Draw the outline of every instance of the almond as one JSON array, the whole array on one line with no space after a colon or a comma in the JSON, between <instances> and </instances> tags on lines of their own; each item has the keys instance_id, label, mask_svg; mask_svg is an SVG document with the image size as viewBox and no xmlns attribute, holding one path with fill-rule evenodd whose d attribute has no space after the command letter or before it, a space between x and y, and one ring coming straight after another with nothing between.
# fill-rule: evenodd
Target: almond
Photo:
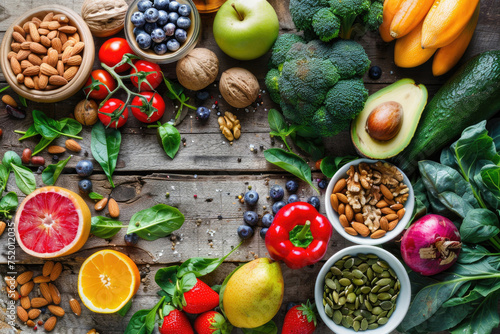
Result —
<instances>
[{"instance_id":1,"label":"almond","mask_svg":"<svg viewBox=\"0 0 500 334\"><path fill-rule=\"evenodd\" d=\"M50 39L46 36L41 35L43 36L41 36L41 41L40 41L42 45L48 48L51 47L51 43L52 44Z\"/></svg>"},{"instance_id":2,"label":"almond","mask_svg":"<svg viewBox=\"0 0 500 334\"><path fill-rule=\"evenodd\" d=\"M403 208L399 210L398 209L397 214L400 221L403 217L405 213L405 209Z\"/></svg>"},{"instance_id":3,"label":"almond","mask_svg":"<svg viewBox=\"0 0 500 334\"><path fill-rule=\"evenodd\" d=\"M390 215L386 215L385 217L388 221L392 221L398 219L398 215L396 214L388 214Z\"/></svg>"},{"instance_id":4,"label":"almond","mask_svg":"<svg viewBox=\"0 0 500 334\"><path fill-rule=\"evenodd\" d=\"M330 200L332 208L334 211L338 212L338 208L339 204L338 198L336 194L331 194L330 196Z\"/></svg>"},{"instance_id":5,"label":"almond","mask_svg":"<svg viewBox=\"0 0 500 334\"><path fill-rule=\"evenodd\" d=\"M18 284L18 282L11 276L6 276L5 275L4 280L7 286L7 288L11 288L13 289L17 288Z\"/></svg>"},{"instance_id":6,"label":"almond","mask_svg":"<svg viewBox=\"0 0 500 334\"><path fill-rule=\"evenodd\" d=\"M28 313L29 320L30 319L35 319L41 314L41 310L37 309L38 308L35 308L31 309Z\"/></svg>"},{"instance_id":7,"label":"almond","mask_svg":"<svg viewBox=\"0 0 500 334\"><path fill-rule=\"evenodd\" d=\"M48 53L47 64L54 68L56 67L59 59L58 58L58 51L54 48L53 48L48 51ZM57 71L56 69L56 73L58 73Z\"/></svg>"},{"instance_id":8,"label":"almond","mask_svg":"<svg viewBox=\"0 0 500 334\"><path fill-rule=\"evenodd\" d=\"M66 34L62 32L58 32L58 36L60 39L62 43L63 46L64 44L68 39L67 35Z\"/></svg>"},{"instance_id":9,"label":"almond","mask_svg":"<svg viewBox=\"0 0 500 334\"><path fill-rule=\"evenodd\" d=\"M396 212L388 207L385 207L381 209L381 213L386 215L391 214L395 214Z\"/></svg>"},{"instance_id":10,"label":"almond","mask_svg":"<svg viewBox=\"0 0 500 334\"><path fill-rule=\"evenodd\" d=\"M33 77L34 84L34 88L37 90L39 90L40 89L39 84L39 78L40 77L37 76Z\"/></svg>"},{"instance_id":11,"label":"almond","mask_svg":"<svg viewBox=\"0 0 500 334\"><path fill-rule=\"evenodd\" d=\"M51 85L60 86L66 85L68 82L63 76L57 75L53 75L49 77L49 82Z\"/></svg>"},{"instance_id":12,"label":"almond","mask_svg":"<svg viewBox=\"0 0 500 334\"><path fill-rule=\"evenodd\" d=\"M23 71L29 67L34 66L32 63L27 60L22 60L21 63L21 68Z\"/></svg>"},{"instance_id":13,"label":"almond","mask_svg":"<svg viewBox=\"0 0 500 334\"><path fill-rule=\"evenodd\" d=\"M33 282L38 284L41 283L45 283L50 282L50 277L45 276L41 275L36 277L33 280Z\"/></svg>"},{"instance_id":14,"label":"almond","mask_svg":"<svg viewBox=\"0 0 500 334\"><path fill-rule=\"evenodd\" d=\"M35 88L35 85L33 79L30 77L25 77L24 80L24 84L26 87L31 89Z\"/></svg>"},{"instance_id":15,"label":"almond","mask_svg":"<svg viewBox=\"0 0 500 334\"><path fill-rule=\"evenodd\" d=\"M12 43L11 46L12 51L17 52L19 52L21 49L21 45L23 44L19 43Z\"/></svg>"},{"instance_id":16,"label":"almond","mask_svg":"<svg viewBox=\"0 0 500 334\"><path fill-rule=\"evenodd\" d=\"M29 296L22 296L20 299L21 306L26 310L27 310L31 308L31 304Z\"/></svg>"},{"instance_id":17,"label":"almond","mask_svg":"<svg viewBox=\"0 0 500 334\"><path fill-rule=\"evenodd\" d=\"M23 285L30 281L31 280L33 276L33 272L31 271L25 271L17 277L16 281L17 281L19 285Z\"/></svg>"},{"instance_id":18,"label":"almond","mask_svg":"<svg viewBox=\"0 0 500 334\"><path fill-rule=\"evenodd\" d=\"M393 195L387 187L383 184L381 184L380 187L380 191L382 192L383 196L390 200L394 199L393 198Z\"/></svg>"},{"instance_id":19,"label":"almond","mask_svg":"<svg viewBox=\"0 0 500 334\"><path fill-rule=\"evenodd\" d=\"M384 200L379 200L381 201L377 202L376 207L379 208L383 208L388 206L387 202Z\"/></svg>"},{"instance_id":20,"label":"almond","mask_svg":"<svg viewBox=\"0 0 500 334\"><path fill-rule=\"evenodd\" d=\"M82 61L82 57L80 55L77 55L70 57L67 62L67 65L70 66L77 66L81 65Z\"/></svg>"},{"instance_id":21,"label":"almond","mask_svg":"<svg viewBox=\"0 0 500 334\"><path fill-rule=\"evenodd\" d=\"M55 16L54 14L53 20L56 20L61 23L67 23L69 22L69 18L64 14L56 14Z\"/></svg>"},{"instance_id":22,"label":"almond","mask_svg":"<svg viewBox=\"0 0 500 334\"><path fill-rule=\"evenodd\" d=\"M58 75L58 73L57 69L47 63L42 63L42 65L40 65L40 70L41 74L45 75L50 77L50 76L54 75ZM52 50L55 52L58 52L54 50ZM57 61L56 62L57 64Z\"/></svg>"},{"instance_id":23,"label":"almond","mask_svg":"<svg viewBox=\"0 0 500 334\"><path fill-rule=\"evenodd\" d=\"M23 26L24 27L22 27L25 32L25 34L29 34L29 25L30 21L28 21L24 23Z\"/></svg>"},{"instance_id":24,"label":"almond","mask_svg":"<svg viewBox=\"0 0 500 334\"><path fill-rule=\"evenodd\" d=\"M15 290L10 290L10 288L8 291L8 295L11 300L16 301L20 299L20 294Z\"/></svg>"},{"instance_id":25,"label":"almond","mask_svg":"<svg viewBox=\"0 0 500 334\"><path fill-rule=\"evenodd\" d=\"M358 234L354 228L350 227L346 227L344 228L347 233L354 236L357 236Z\"/></svg>"},{"instance_id":26,"label":"almond","mask_svg":"<svg viewBox=\"0 0 500 334\"><path fill-rule=\"evenodd\" d=\"M31 53L31 51L29 50L19 50L17 54L16 59L19 61L21 61L28 58L28 57Z\"/></svg>"},{"instance_id":27,"label":"almond","mask_svg":"<svg viewBox=\"0 0 500 334\"><path fill-rule=\"evenodd\" d=\"M62 43L60 39L56 37L57 38L52 39L51 44L52 42L52 47L59 53L63 52L62 51Z\"/></svg>"},{"instance_id":28,"label":"almond","mask_svg":"<svg viewBox=\"0 0 500 334\"><path fill-rule=\"evenodd\" d=\"M68 39L73 40L77 43L81 41L80 35L79 35L77 31L76 33L72 35L69 37L68 38Z\"/></svg>"},{"instance_id":29,"label":"almond","mask_svg":"<svg viewBox=\"0 0 500 334\"><path fill-rule=\"evenodd\" d=\"M39 34L36 26L34 22L30 22L28 26L29 26L29 33L33 41L38 43L39 41L40 43L40 34Z\"/></svg>"},{"instance_id":30,"label":"almond","mask_svg":"<svg viewBox=\"0 0 500 334\"><path fill-rule=\"evenodd\" d=\"M75 314L75 315L80 316L81 314L81 308L80 303L75 299L73 298L69 300L70 307L71 309Z\"/></svg>"},{"instance_id":31,"label":"almond","mask_svg":"<svg viewBox=\"0 0 500 334\"><path fill-rule=\"evenodd\" d=\"M47 29L48 29L48 27L50 23L49 21L43 21L40 23L40 27L38 28ZM57 33L57 29L55 32Z\"/></svg>"},{"instance_id":32,"label":"almond","mask_svg":"<svg viewBox=\"0 0 500 334\"><path fill-rule=\"evenodd\" d=\"M23 75L26 76L37 76L40 72L40 66L30 66L23 71Z\"/></svg>"},{"instance_id":33,"label":"almond","mask_svg":"<svg viewBox=\"0 0 500 334\"><path fill-rule=\"evenodd\" d=\"M16 76L22 72L21 66L19 62L16 57L12 57L10 60L10 62L12 70Z\"/></svg>"},{"instance_id":34,"label":"almond","mask_svg":"<svg viewBox=\"0 0 500 334\"><path fill-rule=\"evenodd\" d=\"M30 44L33 42L24 42L20 44L20 48L24 50L29 50L30 48Z\"/></svg>"},{"instance_id":35,"label":"almond","mask_svg":"<svg viewBox=\"0 0 500 334\"><path fill-rule=\"evenodd\" d=\"M50 277L51 281L55 281L60 275L62 271L63 268L61 263L60 262L56 262L51 272Z\"/></svg>"},{"instance_id":36,"label":"almond","mask_svg":"<svg viewBox=\"0 0 500 334\"><path fill-rule=\"evenodd\" d=\"M49 284L49 289L53 303L57 305L60 304L61 300L60 293L58 289L54 284L50 283Z\"/></svg>"},{"instance_id":37,"label":"almond","mask_svg":"<svg viewBox=\"0 0 500 334\"><path fill-rule=\"evenodd\" d=\"M56 67L56 69L57 69L60 76L63 76L64 74L64 63L60 60L59 59Z\"/></svg>"},{"instance_id":38,"label":"almond","mask_svg":"<svg viewBox=\"0 0 500 334\"><path fill-rule=\"evenodd\" d=\"M345 214L345 204L343 203L339 203L338 212L339 215L344 214Z\"/></svg>"},{"instance_id":39,"label":"almond","mask_svg":"<svg viewBox=\"0 0 500 334\"><path fill-rule=\"evenodd\" d=\"M28 320L26 323L27 326L30 327L35 327L36 325L32 320Z\"/></svg>"},{"instance_id":40,"label":"almond","mask_svg":"<svg viewBox=\"0 0 500 334\"><path fill-rule=\"evenodd\" d=\"M76 43L75 41L71 40L67 40L62 46L62 48L63 52L66 48L70 47L74 47ZM73 50L72 48L72 52L73 54ZM71 54L70 55L71 57Z\"/></svg>"},{"instance_id":41,"label":"almond","mask_svg":"<svg viewBox=\"0 0 500 334\"><path fill-rule=\"evenodd\" d=\"M376 231L371 234L370 237L373 239L377 239L383 237L386 233L386 231L381 229L380 229Z\"/></svg>"},{"instance_id":42,"label":"almond","mask_svg":"<svg viewBox=\"0 0 500 334\"><path fill-rule=\"evenodd\" d=\"M345 203L343 204L347 204L348 203L348 199L347 199L346 195L345 195L342 193L338 193L336 194L340 202Z\"/></svg>"},{"instance_id":43,"label":"almond","mask_svg":"<svg viewBox=\"0 0 500 334\"><path fill-rule=\"evenodd\" d=\"M73 48L72 46L69 46L65 48L63 46L63 53L61 59L64 64L67 63L67 62L71 55Z\"/></svg>"},{"instance_id":44,"label":"almond","mask_svg":"<svg viewBox=\"0 0 500 334\"><path fill-rule=\"evenodd\" d=\"M116 218L119 216L120 212L119 207L116 201L112 198L109 199L108 207L109 213L112 218Z\"/></svg>"},{"instance_id":45,"label":"almond","mask_svg":"<svg viewBox=\"0 0 500 334\"><path fill-rule=\"evenodd\" d=\"M53 154L61 154L65 152L67 150L64 147L55 145L50 145L52 146L48 146L48 153Z\"/></svg>"},{"instance_id":46,"label":"almond","mask_svg":"<svg viewBox=\"0 0 500 334\"><path fill-rule=\"evenodd\" d=\"M74 45L71 56L74 56L78 54L83 51L85 45L84 42L78 42Z\"/></svg>"},{"instance_id":47,"label":"almond","mask_svg":"<svg viewBox=\"0 0 500 334\"><path fill-rule=\"evenodd\" d=\"M364 223L364 219L363 214L359 213L358 212L355 216L355 221L359 223Z\"/></svg>"},{"instance_id":48,"label":"almond","mask_svg":"<svg viewBox=\"0 0 500 334\"><path fill-rule=\"evenodd\" d=\"M53 330L55 327L57 322L57 318L54 316L51 317L45 321L44 327L45 331L49 332Z\"/></svg>"},{"instance_id":49,"label":"almond","mask_svg":"<svg viewBox=\"0 0 500 334\"><path fill-rule=\"evenodd\" d=\"M42 63L42 61L39 56L36 55L32 53L31 52L28 56L28 61L29 61L34 65L40 66Z\"/></svg>"},{"instance_id":50,"label":"almond","mask_svg":"<svg viewBox=\"0 0 500 334\"><path fill-rule=\"evenodd\" d=\"M51 296L49 287L47 283L43 282L39 285L40 292L45 299L50 303L52 303L52 298ZM47 276L42 276L45 277Z\"/></svg>"},{"instance_id":51,"label":"almond","mask_svg":"<svg viewBox=\"0 0 500 334\"><path fill-rule=\"evenodd\" d=\"M54 14L53 12L50 12L46 14L42 21L46 21L49 22L53 20Z\"/></svg>"},{"instance_id":52,"label":"almond","mask_svg":"<svg viewBox=\"0 0 500 334\"><path fill-rule=\"evenodd\" d=\"M58 31L50 31L47 35L47 37L51 40L55 39L58 35Z\"/></svg>"},{"instance_id":53,"label":"almond","mask_svg":"<svg viewBox=\"0 0 500 334\"><path fill-rule=\"evenodd\" d=\"M30 51L31 51L38 54L46 54L47 52L47 48L42 45L41 44L36 42L32 42L31 44L30 42Z\"/></svg>"},{"instance_id":54,"label":"almond","mask_svg":"<svg viewBox=\"0 0 500 334\"><path fill-rule=\"evenodd\" d=\"M106 206L108 201L108 198L105 197L97 202L94 207L95 211L99 211L103 210Z\"/></svg>"},{"instance_id":55,"label":"almond","mask_svg":"<svg viewBox=\"0 0 500 334\"><path fill-rule=\"evenodd\" d=\"M17 103L11 96L6 94L7 95L3 95L1 100L6 104L11 106L15 108L17 107Z\"/></svg>"},{"instance_id":56,"label":"almond","mask_svg":"<svg viewBox=\"0 0 500 334\"><path fill-rule=\"evenodd\" d=\"M44 36L47 37L47 35L51 32L48 29L44 28L40 28L39 27L38 32L41 36L40 36L41 38L41 42ZM49 41L50 43L50 39L47 38Z\"/></svg>"},{"instance_id":57,"label":"almond","mask_svg":"<svg viewBox=\"0 0 500 334\"><path fill-rule=\"evenodd\" d=\"M48 301L45 298L41 297L36 297L31 300L31 306L34 308L40 308L45 306L48 305Z\"/></svg>"},{"instance_id":58,"label":"almond","mask_svg":"<svg viewBox=\"0 0 500 334\"><path fill-rule=\"evenodd\" d=\"M67 139L65 143L65 147L69 150L77 153L81 151L81 147L79 143L72 139Z\"/></svg>"},{"instance_id":59,"label":"almond","mask_svg":"<svg viewBox=\"0 0 500 334\"><path fill-rule=\"evenodd\" d=\"M11 58L16 58L17 54L16 52L12 51L11 50L8 54L7 58L10 62Z\"/></svg>"},{"instance_id":60,"label":"almond","mask_svg":"<svg viewBox=\"0 0 500 334\"><path fill-rule=\"evenodd\" d=\"M61 26L61 24L57 21L51 21L47 27L50 30L58 30Z\"/></svg>"},{"instance_id":61,"label":"almond","mask_svg":"<svg viewBox=\"0 0 500 334\"><path fill-rule=\"evenodd\" d=\"M27 321L28 319L28 314L26 310L21 306L17 306L17 315L18 317L23 323Z\"/></svg>"},{"instance_id":62,"label":"almond","mask_svg":"<svg viewBox=\"0 0 500 334\"><path fill-rule=\"evenodd\" d=\"M89 334L100 334L98 333L97 333L95 329L91 329L91 330L86 333Z\"/></svg>"},{"instance_id":63,"label":"almond","mask_svg":"<svg viewBox=\"0 0 500 334\"><path fill-rule=\"evenodd\" d=\"M346 187L347 183L346 179L343 179L343 178L338 181L337 182L334 187L332 192L334 193L338 193L340 192Z\"/></svg>"},{"instance_id":64,"label":"almond","mask_svg":"<svg viewBox=\"0 0 500 334\"><path fill-rule=\"evenodd\" d=\"M390 221L389 224L389 231L391 231L396 227L399 222L399 220L393 220L395 221Z\"/></svg>"},{"instance_id":65,"label":"almond","mask_svg":"<svg viewBox=\"0 0 500 334\"><path fill-rule=\"evenodd\" d=\"M352 222L354 218L354 212L352 208L349 204L346 204L345 209L345 214L349 222Z\"/></svg>"},{"instance_id":66,"label":"almond","mask_svg":"<svg viewBox=\"0 0 500 334\"><path fill-rule=\"evenodd\" d=\"M53 268L55 263L52 261L46 261L42 269L42 272L43 276L50 276L50 274Z\"/></svg>"},{"instance_id":67,"label":"almond","mask_svg":"<svg viewBox=\"0 0 500 334\"><path fill-rule=\"evenodd\" d=\"M39 88L42 90L46 88L48 84L48 76L41 74L39 76L38 85L39 83Z\"/></svg>"},{"instance_id":68,"label":"almond","mask_svg":"<svg viewBox=\"0 0 500 334\"><path fill-rule=\"evenodd\" d=\"M351 224L354 230L361 235L361 236L366 237L369 235L370 235L370 231L368 227L362 223L354 222Z\"/></svg>"},{"instance_id":69,"label":"almond","mask_svg":"<svg viewBox=\"0 0 500 334\"><path fill-rule=\"evenodd\" d=\"M35 16L31 18L31 20L37 27L38 29L40 22L41 24L42 20Z\"/></svg>"},{"instance_id":70,"label":"almond","mask_svg":"<svg viewBox=\"0 0 500 334\"><path fill-rule=\"evenodd\" d=\"M71 66L64 72L63 76L68 82L72 80L76 75L78 71L79 67L80 66Z\"/></svg>"},{"instance_id":71,"label":"almond","mask_svg":"<svg viewBox=\"0 0 500 334\"><path fill-rule=\"evenodd\" d=\"M26 40L24 36L18 32L16 31L14 31L12 35L13 38L16 42L21 43L26 42Z\"/></svg>"},{"instance_id":72,"label":"almond","mask_svg":"<svg viewBox=\"0 0 500 334\"><path fill-rule=\"evenodd\" d=\"M343 214L339 216L339 220L342 226L345 227L349 227L350 225L348 220L347 219L345 214Z\"/></svg>"},{"instance_id":73,"label":"almond","mask_svg":"<svg viewBox=\"0 0 500 334\"><path fill-rule=\"evenodd\" d=\"M50 312L54 315L58 317L60 317L64 316L65 312L60 306L53 305L49 305L48 308Z\"/></svg>"},{"instance_id":74,"label":"almond","mask_svg":"<svg viewBox=\"0 0 500 334\"><path fill-rule=\"evenodd\" d=\"M16 77L18 83L22 84L24 81L24 75L21 73L19 73Z\"/></svg>"},{"instance_id":75,"label":"almond","mask_svg":"<svg viewBox=\"0 0 500 334\"><path fill-rule=\"evenodd\" d=\"M60 26L62 27L58 28L58 31L68 34L75 34L73 33L77 32L77 28L72 26L68 26L70 25L66 26Z\"/></svg>"},{"instance_id":76,"label":"almond","mask_svg":"<svg viewBox=\"0 0 500 334\"><path fill-rule=\"evenodd\" d=\"M382 217L380 220L380 228L383 230L388 231L389 229L389 223L386 217Z\"/></svg>"},{"instance_id":77,"label":"almond","mask_svg":"<svg viewBox=\"0 0 500 334\"><path fill-rule=\"evenodd\" d=\"M22 36L25 37L26 35L26 33L22 27L18 25L14 25L13 30L18 33Z\"/></svg>"},{"instance_id":78,"label":"almond","mask_svg":"<svg viewBox=\"0 0 500 334\"><path fill-rule=\"evenodd\" d=\"M398 211L404 207L403 204L401 204L397 203L399 204L394 204L390 206L390 208L396 211Z\"/></svg>"}]
</instances>

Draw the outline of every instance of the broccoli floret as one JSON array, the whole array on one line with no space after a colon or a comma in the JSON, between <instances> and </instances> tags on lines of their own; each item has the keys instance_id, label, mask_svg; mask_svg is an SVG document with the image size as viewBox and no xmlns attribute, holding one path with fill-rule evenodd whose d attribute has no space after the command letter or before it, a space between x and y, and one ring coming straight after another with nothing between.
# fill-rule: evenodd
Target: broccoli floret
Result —
<instances>
[{"instance_id":1,"label":"broccoli floret","mask_svg":"<svg viewBox=\"0 0 500 334\"><path fill-rule=\"evenodd\" d=\"M348 121L356 117L363 108L368 96L368 92L361 79L350 79L348 80L341 80L333 87L328 92L324 103L327 109L335 119Z\"/></svg>"},{"instance_id":2,"label":"broccoli floret","mask_svg":"<svg viewBox=\"0 0 500 334\"><path fill-rule=\"evenodd\" d=\"M371 4L370 0L329 0L332 12L340 18L341 24L341 30L340 34L341 38L345 39L349 39L351 34L353 24L356 18L361 14L368 10L369 10Z\"/></svg>"},{"instance_id":3,"label":"broccoli floret","mask_svg":"<svg viewBox=\"0 0 500 334\"><path fill-rule=\"evenodd\" d=\"M280 73L278 69L274 68L267 73L265 80L265 84L268 89L271 98L275 103L279 104L281 100L280 95L278 82L280 75Z\"/></svg>"},{"instance_id":4,"label":"broccoli floret","mask_svg":"<svg viewBox=\"0 0 500 334\"><path fill-rule=\"evenodd\" d=\"M289 9L294 23L297 29L302 30L312 29L312 18L317 11L323 8L329 7L328 0L290 0Z\"/></svg>"},{"instance_id":5,"label":"broccoli floret","mask_svg":"<svg viewBox=\"0 0 500 334\"><path fill-rule=\"evenodd\" d=\"M342 80L343 79L351 78L354 76L363 76L369 68L370 64L370 61L363 47L357 42L350 40L339 40L338 42L334 43L328 51L328 59L336 66Z\"/></svg>"},{"instance_id":6,"label":"broccoli floret","mask_svg":"<svg viewBox=\"0 0 500 334\"><path fill-rule=\"evenodd\" d=\"M286 56L291 47L296 43L302 44L304 41L300 36L293 34L281 34L277 39L272 49L271 63L276 67L280 65L285 62Z\"/></svg>"},{"instance_id":7,"label":"broccoli floret","mask_svg":"<svg viewBox=\"0 0 500 334\"><path fill-rule=\"evenodd\" d=\"M363 19L365 25L369 30L373 31L377 31L383 20L383 4L380 2L374 1L371 5L369 11L368 11L364 14Z\"/></svg>"},{"instance_id":8,"label":"broccoli floret","mask_svg":"<svg viewBox=\"0 0 500 334\"><path fill-rule=\"evenodd\" d=\"M313 17L312 22L312 26L316 34L322 41L327 42L337 37L338 37L340 29L340 19L332 13L329 8L323 8L318 11Z\"/></svg>"},{"instance_id":9,"label":"broccoli floret","mask_svg":"<svg viewBox=\"0 0 500 334\"><path fill-rule=\"evenodd\" d=\"M345 120L337 119L327 110L325 106L322 106L314 115L310 124L310 125L314 126L315 131L322 136L331 136L335 135L348 128L350 124L350 120Z\"/></svg>"}]
</instances>

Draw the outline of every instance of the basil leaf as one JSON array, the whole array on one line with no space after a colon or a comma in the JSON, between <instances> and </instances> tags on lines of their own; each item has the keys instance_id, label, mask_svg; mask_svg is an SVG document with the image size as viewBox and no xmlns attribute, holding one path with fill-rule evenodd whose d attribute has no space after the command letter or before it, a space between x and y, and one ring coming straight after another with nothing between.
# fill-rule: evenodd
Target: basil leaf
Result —
<instances>
[{"instance_id":1,"label":"basil leaf","mask_svg":"<svg viewBox=\"0 0 500 334\"><path fill-rule=\"evenodd\" d=\"M162 304L166 297L162 297L158 303L149 311L145 318L146 330L147 328L148 333L152 333L154 331L157 312L158 309Z\"/></svg>"},{"instance_id":2,"label":"basil leaf","mask_svg":"<svg viewBox=\"0 0 500 334\"><path fill-rule=\"evenodd\" d=\"M54 185L58 178L61 173L68 162L72 157L72 155L70 155L67 159L60 161L56 164L53 164L48 166L43 170L42 175L42 181L47 185Z\"/></svg>"},{"instance_id":3,"label":"basil leaf","mask_svg":"<svg viewBox=\"0 0 500 334\"><path fill-rule=\"evenodd\" d=\"M2 160L2 164L7 167L8 170L10 170L9 166L12 164L20 166L22 165L22 161L20 157L16 152L12 151L6 151L4 155Z\"/></svg>"},{"instance_id":4,"label":"basil leaf","mask_svg":"<svg viewBox=\"0 0 500 334\"><path fill-rule=\"evenodd\" d=\"M37 132L43 137L47 139L54 139L60 135L60 131L58 122L46 116L46 114L41 111L37 110L33 110L32 114L34 122L34 126Z\"/></svg>"},{"instance_id":5,"label":"basil leaf","mask_svg":"<svg viewBox=\"0 0 500 334\"><path fill-rule=\"evenodd\" d=\"M180 228L184 222L184 215L176 208L163 204L158 204L150 208L140 211L133 215L128 226L127 234L135 233L140 237L146 240L152 241L169 235L174 231Z\"/></svg>"},{"instance_id":6,"label":"basil leaf","mask_svg":"<svg viewBox=\"0 0 500 334\"><path fill-rule=\"evenodd\" d=\"M139 310L132 316L125 330L124 334L148 334L152 332L148 332L146 325L146 317L150 311L151 310Z\"/></svg>"},{"instance_id":7,"label":"basil leaf","mask_svg":"<svg viewBox=\"0 0 500 334\"><path fill-rule=\"evenodd\" d=\"M240 269L243 265L242 263L241 265L237 266L224 280L221 286L219 294L219 307L221 310L224 316L226 316L223 306L223 296L228 282L235 272Z\"/></svg>"},{"instance_id":8,"label":"basil leaf","mask_svg":"<svg viewBox=\"0 0 500 334\"><path fill-rule=\"evenodd\" d=\"M127 314L130 309L132 305L132 299L126 304L120 310L116 312L117 314L123 317Z\"/></svg>"},{"instance_id":9,"label":"basil leaf","mask_svg":"<svg viewBox=\"0 0 500 334\"><path fill-rule=\"evenodd\" d=\"M261 326L254 328L242 328L243 333L246 334L276 334L278 333L278 329L276 325L273 320L272 320L267 323Z\"/></svg>"},{"instance_id":10,"label":"basil leaf","mask_svg":"<svg viewBox=\"0 0 500 334\"><path fill-rule=\"evenodd\" d=\"M349 162L350 162L359 158L358 157L352 156L338 157L328 156L321 160L320 168L323 174L328 178L332 178L337 171L343 166Z\"/></svg>"},{"instance_id":11,"label":"basil leaf","mask_svg":"<svg viewBox=\"0 0 500 334\"><path fill-rule=\"evenodd\" d=\"M19 166L14 164L10 164L14 172L16 184L21 191L25 194L28 195L36 189L36 181L34 175L30 169L24 166Z\"/></svg>"},{"instance_id":12,"label":"basil leaf","mask_svg":"<svg viewBox=\"0 0 500 334\"><path fill-rule=\"evenodd\" d=\"M177 280L176 288L172 297L172 302L174 306L180 309L187 305L186 298L185 300L184 294L192 289L197 283L197 279L194 274L190 273Z\"/></svg>"},{"instance_id":13,"label":"basil leaf","mask_svg":"<svg viewBox=\"0 0 500 334\"><path fill-rule=\"evenodd\" d=\"M8 170L8 165L4 165L3 163L0 163L0 197L6 187L10 173L9 168Z\"/></svg>"},{"instance_id":14,"label":"basil leaf","mask_svg":"<svg viewBox=\"0 0 500 334\"><path fill-rule=\"evenodd\" d=\"M92 128L91 137L91 151L94 158L101 166L107 177L113 189L115 186L112 180L112 175L115 169L120 148L121 140L121 134L118 130L111 128L106 129L101 122L97 122Z\"/></svg>"},{"instance_id":15,"label":"basil leaf","mask_svg":"<svg viewBox=\"0 0 500 334\"><path fill-rule=\"evenodd\" d=\"M172 159L174 158L179 149L181 141L181 136L178 130L172 125L168 123L166 123L158 128L158 134L161 140L163 148L166 154Z\"/></svg>"},{"instance_id":16,"label":"basil leaf","mask_svg":"<svg viewBox=\"0 0 500 334\"><path fill-rule=\"evenodd\" d=\"M36 155L37 154L47 147L55 138L49 139L42 137L40 141L35 147L33 151L32 155Z\"/></svg>"},{"instance_id":17,"label":"basil leaf","mask_svg":"<svg viewBox=\"0 0 500 334\"><path fill-rule=\"evenodd\" d=\"M91 218L91 233L99 238L108 239L112 238L115 235L121 230L121 228L125 227L122 222L109 218L101 216L96 216Z\"/></svg>"},{"instance_id":18,"label":"basil leaf","mask_svg":"<svg viewBox=\"0 0 500 334\"><path fill-rule=\"evenodd\" d=\"M286 131L287 127L287 125L283 116L280 112L275 109L270 109L268 113L268 122L271 130L279 134L276 135L280 136L280 133Z\"/></svg>"},{"instance_id":19,"label":"basil leaf","mask_svg":"<svg viewBox=\"0 0 500 334\"><path fill-rule=\"evenodd\" d=\"M18 197L16 193L14 192L8 192L0 201L0 212L8 213L12 211L15 211L18 205Z\"/></svg>"},{"instance_id":20,"label":"basil leaf","mask_svg":"<svg viewBox=\"0 0 500 334\"><path fill-rule=\"evenodd\" d=\"M500 226L498 218L492 211L485 209L473 209L468 212L460 227L460 234L463 241L473 243L479 243L487 240L497 235L500 231Z\"/></svg>"},{"instance_id":21,"label":"basil leaf","mask_svg":"<svg viewBox=\"0 0 500 334\"><path fill-rule=\"evenodd\" d=\"M40 134L36 131L34 124L32 125L31 125L23 136L19 138L19 141L21 141L28 138L33 137Z\"/></svg>"},{"instance_id":22,"label":"basil leaf","mask_svg":"<svg viewBox=\"0 0 500 334\"><path fill-rule=\"evenodd\" d=\"M313 188L318 191L314 186L311 180L312 176L310 167L308 165L302 158L295 154L291 152L287 152L282 149L276 148L272 148L264 151L264 155L267 161L278 166L296 176L309 184Z\"/></svg>"},{"instance_id":23,"label":"basil leaf","mask_svg":"<svg viewBox=\"0 0 500 334\"><path fill-rule=\"evenodd\" d=\"M89 194L89 198L95 200L100 200L104 198L103 196L95 192L90 192Z\"/></svg>"},{"instance_id":24,"label":"basil leaf","mask_svg":"<svg viewBox=\"0 0 500 334\"><path fill-rule=\"evenodd\" d=\"M63 134L64 135L68 135L75 136L79 134L82 130L82 126L79 122L74 119L68 118L66 118L59 121L61 127L60 130Z\"/></svg>"},{"instance_id":25,"label":"basil leaf","mask_svg":"<svg viewBox=\"0 0 500 334\"><path fill-rule=\"evenodd\" d=\"M160 288L164 291L170 296L173 296L175 291L177 279L177 271L180 266L172 266L168 267L159 269L155 275L155 281Z\"/></svg>"},{"instance_id":26,"label":"basil leaf","mask_svg":"<svg viewBox=\"0 0 500 334\"><path fill-rule=\"evenodd\" d=\"M309 154L314 160L318 160L324 156L324 150L325 150L322 138L318 137L307 137L301 136L298 132L290 135L294 143L301 149L305 152Z\"/></svg>"}]
</instances>

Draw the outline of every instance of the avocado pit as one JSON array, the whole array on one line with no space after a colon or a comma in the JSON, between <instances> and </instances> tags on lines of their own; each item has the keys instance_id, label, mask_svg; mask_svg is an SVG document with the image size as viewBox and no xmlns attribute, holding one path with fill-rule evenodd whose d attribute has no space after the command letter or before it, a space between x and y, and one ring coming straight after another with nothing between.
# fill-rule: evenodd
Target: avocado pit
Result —
<instances>
[{"instance_id":1,"label":"avocado pit","mask_svg":"<svg viewBox=\"0 0 500 334\"><path fill-rule=\"evenodd\" d=\"M387 101L375 107L371 112L366 121L365 130L373 139L381 141L386 141L390 140L396 136L400 130L403 122L403 107L400 103L393 101Z\"/></svg>"}]
</instances>

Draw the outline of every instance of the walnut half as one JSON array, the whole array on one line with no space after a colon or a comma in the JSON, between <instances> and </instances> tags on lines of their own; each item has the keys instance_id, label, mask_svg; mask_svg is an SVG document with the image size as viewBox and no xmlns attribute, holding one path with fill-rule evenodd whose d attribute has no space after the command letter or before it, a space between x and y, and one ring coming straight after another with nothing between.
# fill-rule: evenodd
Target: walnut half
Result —
<instances>
[{"instance_id":1,"label":"walnut half","mask_svg":"<svg viewBox=\"0 0 500 334\"><path fill-rule=\"evenodd\" d=\"M226 111L225 116L221 116L218 118L218 122L220 129L222 133L229 141L233 141L234 139L238 139L241 135L241 126L240 122L235 115L230 112Z\"/></svg>"}]
</instances>

